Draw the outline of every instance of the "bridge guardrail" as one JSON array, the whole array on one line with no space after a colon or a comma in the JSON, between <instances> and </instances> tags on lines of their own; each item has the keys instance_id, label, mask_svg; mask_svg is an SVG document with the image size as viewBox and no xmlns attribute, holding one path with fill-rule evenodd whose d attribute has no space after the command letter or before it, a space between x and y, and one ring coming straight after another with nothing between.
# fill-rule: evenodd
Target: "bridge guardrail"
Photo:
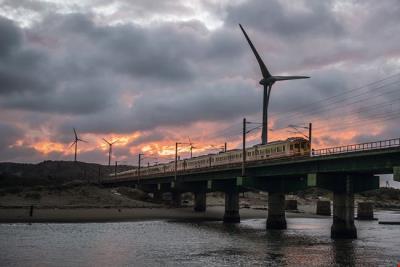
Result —
<instances>
[{"instance_id":1,"label":"bridge guardrail","mask_svg":"<svg viewBox=\"0 0 400 267\"><path fill-rule=\"evenodd\" d=\"M396 138L398 139L391 139L379 141L365 143L355 144L343 146L313 150L312 151L312 156L322 156L329 155L346 153L362 151L373 150L394 147L400 147L400 138Z\"/></svg>"}]
</instances>

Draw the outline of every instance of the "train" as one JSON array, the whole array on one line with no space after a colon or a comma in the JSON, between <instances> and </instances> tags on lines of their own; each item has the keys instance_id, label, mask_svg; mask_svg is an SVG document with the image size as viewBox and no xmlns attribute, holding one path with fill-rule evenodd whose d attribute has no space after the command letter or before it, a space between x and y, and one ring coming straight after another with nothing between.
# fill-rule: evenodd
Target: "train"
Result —
<instances>
[{"instance_id":1,"label":"train","mask_svg":"<svg viewBox=\"0 0 400 267\"><path fill-rule=\"evenodd\" d=\"M284 140L274 141L264 145L258 144L246 149L246 162L252 161L273 159L289 157L304 156L310 156L310 141L301 137L291 137ZM202 155L188 159L178 160L177 163L177 171L183 171L211 167L215 166L242 162L243 150L241 149L235 149L213 154ZM138 168L117 173L117 178L141 176L139 177L146 176L167 173L171 173L175 172L175 161L170 161L172 162L157 164L152 166L144 167ZM110 178L115 178L115 174L109 174Z\"/></svg>"}]
</instances>

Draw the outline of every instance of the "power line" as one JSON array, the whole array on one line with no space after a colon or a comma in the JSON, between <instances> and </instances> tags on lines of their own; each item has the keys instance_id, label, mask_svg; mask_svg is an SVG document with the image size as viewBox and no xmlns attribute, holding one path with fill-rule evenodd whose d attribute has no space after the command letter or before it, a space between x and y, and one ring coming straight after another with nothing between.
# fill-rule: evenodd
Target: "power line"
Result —
<instances>
[{"instance_id":1,"label":"power line","mask_svg":"<svg viewBox=\"0 0 400 267\"><path fill-rule=\"evenodd\" d=\"M299 110L308 109L310 108L310 105L314 105L318 103L325 102L332 99L348 94L355 91L362 90L371 86L372 85L379 84L379 83L390 79L397 76L400 76L400 72L395 74L394 74L382 79L372 82L362 86L351 89L345 92L341 93L316 101L303 105L296 107L286 112L283 112L283 114L297 113ZM286 115L282 115L280 116L284 116Z\"/></svg>"},{"instance_id":2,"label":"power line","mask_svg":"<svg viewBox=\"0 0 400 267\"><path fill-rule=\"evenodd\" d=\"M339 127L334 127L330 128L324 127L319 128L315 131L320 132L324 129L328 129L331 131L336 131L346 129L350 127L351 126L352 127L362 125L362 126L372 124L372 123L376 124L378 122L375 120L379 120L379 122L395 119L400 117L400 115L399 111L396 111L390 114L379 114L380 116L358 120L358 121L349 122L345 123L347 124L339 125Z\"/></svg>"},{"instance_id":3,"label":"power line","mask_svg":"<svg viewBox=\"0 0 400 267\"><path fill-rule=\"evenodd\" d=\"M394 89L395 90L381 92L377 94L376 95L377 91L373 92L364 92L347 99L342 100L338 100L334 102L327 104L324 106L318 106L320 107L310 109L309 112L313 112L314 114L318 111L327 112L327 111L336 109L354 104L359 103L366 101L370 101L372 96L373 97L377 97L382 96L386 94L389 94L399 92L398 88ZM297 119L308 116L307 114L300 113L287 117L282 117L286 119L285 121L292 121L296 118ZM338 106L328 107L333 105L344 101L345 102L349 100L351 100L361 96L365 95L368 94L366 98L357 100L349 103L344 103ZM384 85L373 89L380 89L400 83L400 80L387 85ZM280 116L274 118L277 122L281 116ZM314 116L316 115L311 115Z\"/></svg>"},{"instance_id":4,"label":"power line","mask_svg":"<svg viewBox=\"0 0 400 267\"><path fill-rule=\"evenodd\" d=\"M310 118L312 118L317 117L317 121L325 120L329 119L333 117L333 121L330 121L330 123L334 123L337 120L341 120L342 122L344 118L351 117L357 114L366 113L368 113L374 110L378 110L386 107L391 106L395 103L399 104L400 97L390 101L379 103L367 107L363 106L355 108L351 107L352 109L356 109L356 111L352 112L346 112L346 109L337 110L341 113L339 117L336 113L337 112L325 114L317 116L318 115L312 115L309 119L310 121L314 121L315 122L316 121ZM274 128L275 131L287 128L287 126L283 126L285 127Z\"/></svg>"}]
</instances>

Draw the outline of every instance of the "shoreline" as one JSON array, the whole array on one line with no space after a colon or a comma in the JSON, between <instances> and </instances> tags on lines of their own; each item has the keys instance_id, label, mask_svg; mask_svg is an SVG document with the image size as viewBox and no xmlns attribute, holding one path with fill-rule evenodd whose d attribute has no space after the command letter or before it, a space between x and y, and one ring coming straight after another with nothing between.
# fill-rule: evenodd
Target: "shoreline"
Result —
<instances>
[{"instance_id":1,"label":"shoreline","mask_svg":"<svg viewBox=\"0 0 400 267\"><path fill-rule=\"evenodd\" d=\"M192 207L172 208L174 207L133 207L93 207L89 208L85 207L78 207L72 208L68 207L46 208L34 208L32 218L30 215L30 208L29 207L9 208L0 208L0 223L85 223L118 222L141 221L163 220L184 221L222 221L224 210L224 206L209 206L205 212L195 212ZM241 208L240 213L241 219L267 219L267 211L263 210L248 208ZM323 216L301 212L286 212L286 218L300 217L305 218L331 218L331 216Z\"/></svg>"}]
</instances>

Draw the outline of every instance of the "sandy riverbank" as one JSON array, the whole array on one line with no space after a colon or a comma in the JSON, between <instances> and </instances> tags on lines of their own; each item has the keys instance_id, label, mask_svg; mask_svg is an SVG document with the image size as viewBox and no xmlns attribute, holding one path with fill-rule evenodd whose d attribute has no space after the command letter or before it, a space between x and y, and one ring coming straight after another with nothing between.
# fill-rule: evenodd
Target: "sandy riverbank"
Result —
<instances>
[{"instance_id":1,"label":"sandy riverbank","mask_svg":"<svg viewBox=\"0 0 400 267\"><path fill-rule=\"evenodd\" d=\"M32 218L30 215L30 207L10 208L0 208L0 223L35 222L64 222L68 223L81 222L104 222L127 221L162 220L213 220L217 221L222 220L224 212L224 206L207 207L207 212L194 212L192 207L178 208L127 208L119 207L97 208L34 208ZM240 215L242 219L258 219L267 217L267 211L258 209L244 208L240 210ZM325 217L306 213L299 213L287 212L287 217Z\"/></svg>"},{"instance_id":2,"label":"sandy riverbank","mask_svg":"<svg viewBox=\"0 0 400 267\"><path fill-rule=\"evenodd\" d=\"M207 212L199 213L193 211L193 195L189 193L182 194L182 208L170 208L169 203L170 195L166 194L163 201L156 201L147 194L135 189L125 187L115 188L106 188L85 185L59 188L47 188L43 187L25 188L18 191L7 189L0 190L0 222L6 223L21 222L98 222L121 221L162 220L222 220L224 212L224 194L217 192L207 193ZM239 194L240 215L242 219L261 218L267 218L267 193L261 192L247 192ZM317 194L312 192L305 195L287 195L286 199L296 199L298 203L298 212L286 212L288 217L316 217L316 203L318 199L328 200L332 197L328 194ZM367 197L358 197L355 207L358 201L368 201ZM33 205L33 213L30 217L30 209ZM382 203L390 203L387 199Z\"/></svg>"}]
</instances>

